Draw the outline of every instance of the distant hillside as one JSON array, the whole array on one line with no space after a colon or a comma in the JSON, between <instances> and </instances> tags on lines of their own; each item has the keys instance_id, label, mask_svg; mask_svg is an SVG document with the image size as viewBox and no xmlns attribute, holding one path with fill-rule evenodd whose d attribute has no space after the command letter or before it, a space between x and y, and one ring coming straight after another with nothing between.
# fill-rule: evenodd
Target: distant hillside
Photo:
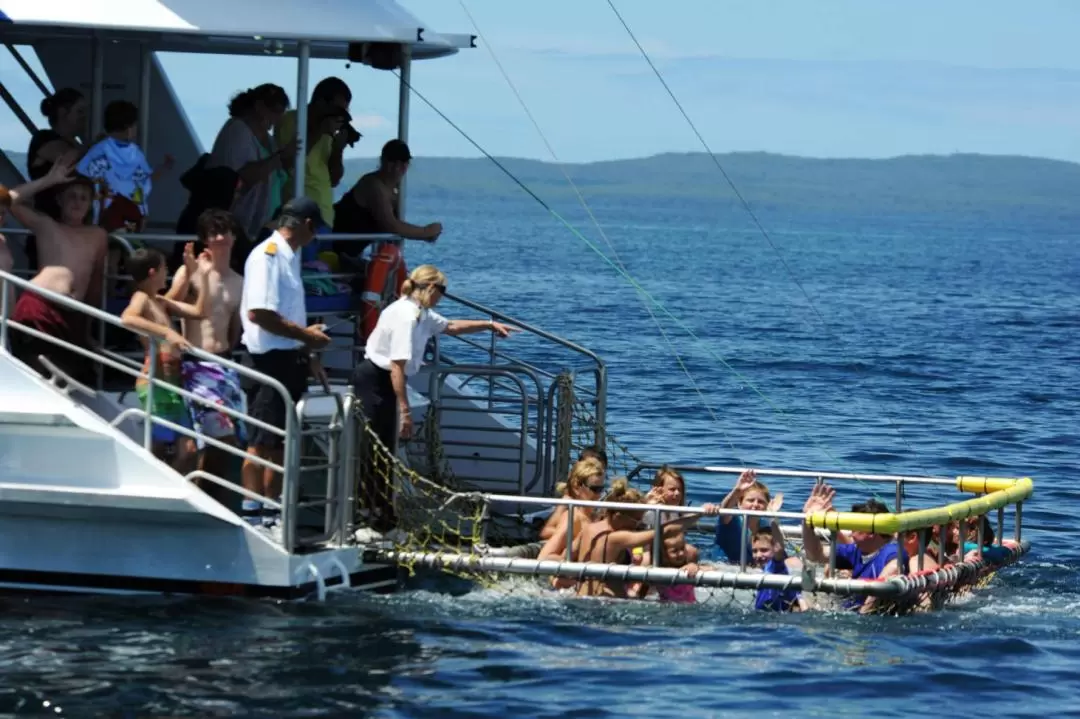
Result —
<instances>
[{"instance_id":1,"label":"distant hillside","mask_svg":"<svg viewBox=\"0 0 1080 719\"><path fill-rule=\"evenodd\" d=\"M821 212L872 213L970 213L999 215L1013 212L1074 215L1080 210L1080 164L1028 157L971 155L909 156L887 159L813 159L761 153L731 153L717 157L746 200L756 207L804 209ZM664 202L681 200L734 206L737 201L712 158L703 153L657 155L646 158L568 165L566 170L589 200L640 199ZM487 158L417 158L409 176L409 194L439 199L518 198L525 194ZM500 162L538 195L553 202L575 198L558 165L532 160L500 158ZM348 159L343 188L376 165L373 159ZM19 152L8 155L21 168L25 161Z\"/></svg>"}]
</instances>

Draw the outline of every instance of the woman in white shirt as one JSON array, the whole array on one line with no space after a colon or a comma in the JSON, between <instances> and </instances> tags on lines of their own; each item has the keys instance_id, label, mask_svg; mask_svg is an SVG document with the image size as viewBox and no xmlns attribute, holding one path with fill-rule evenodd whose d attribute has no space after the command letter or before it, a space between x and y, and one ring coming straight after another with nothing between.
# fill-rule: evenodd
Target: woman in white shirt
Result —
<instances>
[{"instance_id":1,"label":"woman in white shirt","mask_svg":"<svg viewBox=\"0 0 1080 719\"><path fill-rule=\"evenodd\" d=\"M232 99L229 105L230 118L218 133L206 165L207 170L219 167L228 167L239 174L240 186L231 211L250 240L257 243L260 231L282 203L283 192L287 176L284 169L291 160L296 148L295 140L281 148L275 147L270 131L288 109L289 99L283 88L272 84L264 84L240 93Z\"/></svg>"},{"instance_id":2,"label":"woman in white shirt","mask_svg":"<svg viewBox=\"0 0 1080 719\"><path fill-rule=\"evenodd\" d=\"M391 454L395 454L397 438L409 439L413 430L407 391L407 379L420 369L428 340L438 334L457 335L490 331L501 337L508 337L515 329L492 320L448 320L433 310L442 298L447 288L446 275L433 265L421 265L412 271L402 287L401 297L385 309L367 340L364 360L355 371L352 382L366 421ZM364 506L371 514L371 525L377 532L386 533L396 525L388 479L373 468L362 473L361 499Z\"/></svg>"}]
</instances>

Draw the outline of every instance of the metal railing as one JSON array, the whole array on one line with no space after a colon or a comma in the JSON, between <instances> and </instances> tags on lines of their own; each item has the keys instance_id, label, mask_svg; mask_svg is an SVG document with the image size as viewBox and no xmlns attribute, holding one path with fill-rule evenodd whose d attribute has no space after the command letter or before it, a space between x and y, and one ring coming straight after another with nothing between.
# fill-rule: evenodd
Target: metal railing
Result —
<instances>
[{"instance_id":1,"label":"metal railing","mask_svg":"<svg viewBox=\"0 0 1080 719\"><path fill-rule=\"evenodd\" d=\"M627 477L630 482L635 482L644 471L657 471L666 466L683 474L729 475L736 476L752 468L760 478L813 479L817 481L850 481L872 483L893 483L893 495L896 512L902 511L905 496L911 487L921 485L956 486L956 478L908 475L868 474L796 470L762 469L747 467L684 465L666 465L654 463L640 463L629 472Z\"/></svg>"},{"instance_id":2,"label":"metal railing","mask_svg":"<svg viewBox=\"0 0 1080 719\"><path fill-rule=\"evenodd\" d=\"M126 409L112 419L111 425L118 428L126 419L141 418L143 422L143 448L152 451L154 425L165 427L179 434L282 474L282 501L259 496L228 480L201 472L189 473L186 479L205 478L250 499L254 499L281 512L283 548L290 552L299 545L327 540L342 533L343 504L349 493L344 486L350 479L341 470L340 458L335 456L322 466L303 467L301 461L301 440L308 434L327 434L329 446L336 451L338 439L344 432L346 437L352 416L335 393L336 410L328 426L303 431L305 398L294 404L290 394L281 382L238 363L193 347L185 352L198 360L214 362L237 372L241 377L268 386L280 396L285 406L285 428L276 427L237 410L213 403L182 388L159 379L157 363L160 340L145 333L128 328L114 315L35 285L12 274L0 271L0 351L10 355L9 343L13 329L64 350L147 383L149 389L144 407ZM9 285L36 294L54 305L83 314L103 324L123 329L143 337L147 343L147 368L145 372L125 358L117 359L54 337L11 319ZM257 427L283 438L283 452L281 465L245 452L240 448L154 415L154 388L160 388L176 394L188 401L208 406L250 427ZM303 472L325 469L327 476L326 521L322 535L298 541L296 515L301 506L298 501L300 480Z\"/></svg>"},{"instance_id":3,"label":"metal railing","mask_svg":"<svg viewBox=\"0 0 1080 719\"><path fill-rule=\"evenodd\" d=\"M482 482L486 485L509 484L522 494L532 491L546 476L544 459L545 437L543 424L530 422L536 396L543 400L541 379L531 369L513 365L453 365L439 367L430 374L429 397L435 410L437 427L440 431L445 460L468 460L512 466L517 470L514 479L507 482L498 478L501 472L490 475L471 475L455 470L455 478L467 482ZM441 390L450 376L466 377L466 382L475 377L503 379L513 390L512 394L500 396L496 403L489 401L485 407L483 400L464 395L448 396ZM447 438L446 433L469 432L488 438L484 440ZM465 449L487 450L481 460ZM449 422L445 414L456 415L455 422ZM470 422L469 417L477 417L479 422ZM535 409L542 415L544 408L540 406ZM535 394L530 394L529 385L535 388Z\"/></svg>"},{"instance_id":4,"label":"metal railing","mask_svg":"<svg viewBox=\"0 0 1080 719\"><path fill-rule=\"evenodd\" d=\"M597 354L573 342L502 312L446 292L443 302L463 308L486 319L502 322L522 331L513 339L514 351L504 351L494 333L484 338L466 335L436 337L430 358L433 374L442 378L451 374L465 377L458 389L470 393L469 400L493 415L524 407L528 417L527 433L536 443L536 473L525 484L526 492L539 486L544 494L550 491L556 480L556 447L559 431L570 431L555 422L557 382L560 376L569 373L574 394L589 406L597 419L595 443L603 443L606 410L607 378L606 365ZM523 447L518 467L530 462L534 450ZM524 386L509 375L529 380ZM527 344L527 338L533 338L532 347ZM496 371L480 372L481 367Z\"/></svg>"},{"instance_id":5,"label":"metal railing","mask_svg":"<svg viewBox=\"0 0 1080 719\"><path fill-rule=\"evenodd\" d=\"M466 427L442 426L439 389L450 375L464 378L460 386L468 390L482 383L474 398L479 403L450 401L452 411L469 411L485 406L487 414L523 418L511 427L495 418L499 438L491 442L450 439L447 459L459 462L474 457L465 453L466 446L483 449L488 456L500 454L512 444L515 452L514 458L500 457L495 460L515 467L513 482L518 490L549 492L555 483L559 460L556 454L557 435L568 430L557 425L554 414L556 407L556 381L562 372L571 371L573 390L589 405L597 418L595 442L602 443L607 391L606 366L599 356L582 346L486 306L448 293L445 300L488 318L513 325L539 342L529 361L499 348L494 334L482 341L468 336L453 337L452 355L441 350L451 342L437 338L431 358L432 370L431 399L440 415L440 428L454 433ZM148 232L139 233L113 232L108 240L129 256L134 250L133 241L162 245L195 241L197 236ZM347 334L331 333L334 338L348 337L348 348L334 342L329 352L350 351L348 360L338 359L337 369L353 370L364 348L353 340L355 329ZM403 239L391 234L319 234L318 241L399 242ZM131 276L110 274L107 265L102 277L101 311L108 312L112 284L118 280L129 280ZM356 322L355 310L309 310L310 318L351 314ZM96 388L104 390L106 364L97 364ZM362 266L358 271L331 274L335 281L352 279L364 271ZM129 356L109 351L108 357L116 363L142 354L132 351ZM97 339L106 348L106 323L99 324ZM17 228L10 234L29 234L28 230Z\"/></svg>"},{"instance_id":6,"label":"metal railing","mask_svg":"<svg viewBox=\"0 0 1080 719\"><path fill-rule=\"evenodd\" d=\"M745 572L748 561L748 534L745 530L748 520L797 520L801 525L813 528L829 525L828 515L840 515L832 524L832 545L836 544L836 532L843 528L847 513L761 511L738 508L714 508L586 500L571 498L530 497L485 493L473 493L457 497L483 501L488 511L492 505L506 505L550 507L566 506L565 541L565 561L573 564L574 510L578 508L632 512L649 516L652 528L660 528L671 521L666 516L710 515L740 519L744 528L740 542L739 571ZM896 523L908 531L938 528L944 545L948 523L986 516L989 511L998 511L998 531L995 538L996 547L1005 546L1002 517L1006 506L1012 505L1015 510L1014 542L1019 545L1022 539L1022 503L1032 492L1031 480L1024 478L1012 480L1000 477L993 488L987 487L983 496L929 509L903 513L861 514L854 518L860 528L873 526L879 522L884 525ZM950 479L886 475L854 475L828 472L822 474L837 479L876 478L882 481L901 479L919 484L939 485L948 484L963 491L979 492L972 477ZM815 477L819 474L792 470L764 469L756 471L763 476ZM652 539L652 560L654 566L661 566L662 532L656 531ZM924 534L920 533L917 561L921 570L927 549ZM979 522L976 554L981 562L984 543L982 522ZM829 567L832 578L837 573L836 552L829 552ZM899 570L902 577L909 573L908 564L901 562ZM961 545L957 561L963 560L964 551ZM862 586L870 582L855 582L851 586Z\"/></svg>"},{"instance_id":7,"label":"metal railing","mask_svg":"<svg viewBox=\"0 0 1080 719\"><path fill-rule=\"evenodd\" d=\"M893 484L896 510L883 514L870 514L832 511L801 516L804 521L819 529L828 529L834 541L837 533L857 523L887 527L894 523L904 531L916 531L936 527L943 538L951 521L996 511L996 539L999 546L1004 535L1006 506L1012 505L1015 511L1014 538L1018 543L1022 537L1023 502L1031 492L1031 481L1025 478L945 477L909 475L852 473L722 466L672 465L641 463L633 468L626 477L632 482L640 478L643 472L667 467L685 475L700 474L737 476L752 468L759 478L814 480L814 484L826 482L848 482ZM921 510L903 510L907 490L917 488L938 488L946 486L960 491L982 494L982 499L994 495L996 506L980 506L978 501L972 500ZM925 550L925 536L919 532L918 568L922 568ZM731 512L747 512L740 509L726 509L716 513L723 516ZM836 554L830 554L830 567L835 572ZM980 522L978 541L981 553L983 528ZM745 553L745 535L743 541Z\"/></svg>"}]
</instances>

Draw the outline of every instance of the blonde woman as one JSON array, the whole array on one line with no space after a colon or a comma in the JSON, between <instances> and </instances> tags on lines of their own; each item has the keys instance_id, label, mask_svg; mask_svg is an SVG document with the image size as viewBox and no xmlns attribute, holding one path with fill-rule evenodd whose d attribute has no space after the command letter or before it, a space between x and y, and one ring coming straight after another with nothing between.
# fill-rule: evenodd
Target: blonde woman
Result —
<instances>
[{"instance_id":1,"label":"blonde woman","mask_svg":"<svg viewBox=\"0 0 1080 719\"><path fill-rule=\"evenodd\" d=\"M599 499L606 483L607 464L603 453L594 448L590 447L582 451L577 461L571 469L570 480L560 483L556 486L556 494L566 500L571 498L594 500ZM539 533L539 540L546 542L551 539L565 522L567 505L557 505ZM575 489L574 475L580 468L587 468L589 475L585 477L586 483L584 488L591 491L582 492ZM587 459L589 463L583 464Z\"/></svg>"},{"instance_id":2,"label":"blonde woman","mask_svg":"<svg viewBox=\"0 0 1080 719\"><path fill-rule=\"evenodd\" d=\"M500 337L508 337L516 329L492 320L449 320L434 311L447 290L447 277L434 265L421 265L413 270L403 284L400 298L383 310L374 329L367 340L364 359L354 372L352 380L365 420L391 454L396 453L397 438L407 439L412 436L413 424L407 390L407 380L420 369L428 340L439 334L458 335L489 331ZM366 471L361 489L361 500L370 513L371 529L381 534L391 531L396 524L389 488L384 477L375 471ZM366 532L362 540L377 539Z\"/></svg>"},{"instance_id":3,"label":"blonde woman","mask_svg":"<svg viewBox=\"0 0 1080 719\"><path fill-rule=\"evenodd\" d=\"M571 470L563 495L565 498L592 501L598 501L602 496L605 486L605 475L604 466L595 458L585 458L576 462ZM552 516L554 523L551 527L546 542L540 552L539 559L564 559L567 543L567 509L564 504L559 507L564 510L558 517ZM575 507L574 510L571 542L579 536L584 528L592 519L594 510L583 507Z\"/></svg>"},{"instance_id":4,"label":"blonde woman","mask_svg":"<svg viewBox=\"0 0 1080 719\"><path fill-rule=\"evenodd\" d=\"M612 488L604 498L604 502L642 504L642 510L604 509L597 520L588 525L576 540L573 553L576 562L628 565L632 563L632 550L636 547L643 547L652 542L657 530L653 529L640 530L645 508L643 494L637 490L629 487L625 477L613 481ZM578 584L577 595L582 596L601 596L617 598L629 598L628 588L622 580L588 579ZM664 524L661 530L665 537L672 537L682 533L683 528L693 525L697 520L696 516L691 515Z\"/></svg>"}]
</instances>

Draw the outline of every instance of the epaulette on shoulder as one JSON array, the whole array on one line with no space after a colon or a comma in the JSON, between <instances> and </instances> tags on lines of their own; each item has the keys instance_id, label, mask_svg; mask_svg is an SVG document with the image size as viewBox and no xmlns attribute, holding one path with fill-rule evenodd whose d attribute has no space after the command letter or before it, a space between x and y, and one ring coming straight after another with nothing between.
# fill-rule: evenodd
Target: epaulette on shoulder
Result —
<instances>
[{"instance_id":1,"label":"epaulette on shoulder","mask_svg":"<svg viewBox=\"0 0 1080 719\"><path fill-rule=\"evenodd\" d=\"M266 245L265 250L265 254L272 256L276 255L278 248L276 242L271 242Z\"/></svg>"}]
</instances>

